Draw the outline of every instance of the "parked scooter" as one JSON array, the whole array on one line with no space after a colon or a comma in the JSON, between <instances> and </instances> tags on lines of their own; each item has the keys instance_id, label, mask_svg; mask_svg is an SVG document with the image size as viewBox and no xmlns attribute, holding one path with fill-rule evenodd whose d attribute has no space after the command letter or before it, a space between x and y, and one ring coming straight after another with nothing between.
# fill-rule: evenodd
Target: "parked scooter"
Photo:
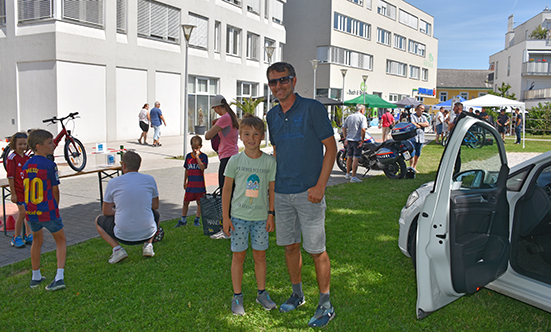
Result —
<instances>
[{"instance_id":1,"label":"parked scooter","mask_svg":"<svg viewBox=\"0 0 551 332\"><path fill-rule=\"evenodd\" d=\"M406 174L407 169L405 161L411 159L411 154L414 150L413 144L408 139L416 136L416 127L412 123L404 122L396 124L391 133L393 139L389 139L382 143L376 143L370 135L366 133L367 137L362 146L362 155L359 161L358 165L366 168L364 176L371 170L382 170L389 179L402 179ZM337 154L336 161L338 166L343 172L347 173L346 164L348 158L346 148L340 148ZM341 138L339 142L343 143L345 138Z\"/></svg>"}]
</instances>

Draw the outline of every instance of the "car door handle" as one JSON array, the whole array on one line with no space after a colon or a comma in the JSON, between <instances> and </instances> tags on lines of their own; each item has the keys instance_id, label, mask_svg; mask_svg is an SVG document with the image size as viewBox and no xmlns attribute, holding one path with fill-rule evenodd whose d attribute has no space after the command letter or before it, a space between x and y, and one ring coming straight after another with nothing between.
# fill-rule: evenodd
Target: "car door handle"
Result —
<instances>
[{"instance_id":1,"label":"car door handle","mask_svg":"<svg viewBox=\"0 0 551 332\"><path fill-rule=\"evenodd\" d=\"M458 196L454 198L454 203L457 204L479 203L488 203L488 199L484 195L480 194L472 194L470 195L464 195Z\"/></svg>"}]
</instances>

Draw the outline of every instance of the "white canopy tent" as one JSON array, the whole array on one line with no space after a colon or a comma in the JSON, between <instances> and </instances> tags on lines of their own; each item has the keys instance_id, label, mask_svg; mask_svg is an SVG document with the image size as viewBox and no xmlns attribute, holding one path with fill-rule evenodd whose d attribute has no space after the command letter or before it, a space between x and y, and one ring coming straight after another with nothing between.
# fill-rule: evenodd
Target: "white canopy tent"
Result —
<instances>
[{"instance_id":1,"label":"white canopy tent","mask_svg":"<svg viewBox=\"0 0 551 332\"><path fill-rule=\"evenodd\" d=\"M514 108L519 108L522 114L523 134L523 138L522 142L523 144L523 148L525 148L525 126L526 128L525 119L525 103L520 101L513 100L489 94L483 96L463 102L464 109L470 107L474 106L485 107L497 107L501 108L507 106Z\"/></svg>"}]
</instances>

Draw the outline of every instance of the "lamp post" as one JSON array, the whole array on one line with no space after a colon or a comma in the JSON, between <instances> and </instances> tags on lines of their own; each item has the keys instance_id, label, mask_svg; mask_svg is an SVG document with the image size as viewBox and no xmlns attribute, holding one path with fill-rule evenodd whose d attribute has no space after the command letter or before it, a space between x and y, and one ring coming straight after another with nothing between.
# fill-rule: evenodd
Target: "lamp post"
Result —
<instances>
[{"instance_id":1,"label":"lamp post","mask_svg":"<svg viewBox=\"0 0 551 332\"><path fill-rule=\"evenodd\" d=\"M265 49L266 53L268 57L268 66L270 66L272 57L275 50L275 47L273 46L266 46ZM268 85L267 94L267 111L269 111L270 107L270 100L271 92L269 87ZM266 127L266 146L268 146L269 138L269 134L268 127Z\"/></svg>"},{"instance_id":2,"label":"lamp post","mask_svg":"<svg viewBox=\"0 0 551 332\"><path fill-rule=\"evenodd\" d=\"M347 69L342 69L340 70L342 75L343 81L343 86L341 98L341 101L344 103L345 85L345 77L347 73ZM344 123L344 104L343 105L343 109L341 113L341 127Z\"/></svg>"},{"instance_id":3,"label":"lamp post","mask_svg":"<svg viewBox=\"0 0 551 332\"><path fill-rule=\"evenodd\" d=\"M314 59L312 60L310 60L314 72L313 81L313 99L315 99L316 95L316 72L319 61L320 60Z\"/></svg>"},{"instance_id":4,"label":"lamp post","mask_svg":"<svg viewBox=\"0 0 551 332\"><path fill-rule=\"evenodd\" d=\"M186 24L182 24L183 33L186 41L185 50L185 70L184 75L185 79L184 90L185 99L184 102L184 119L183 142L183 157L185 160L187 153L187 147L188 125L188 54L189 42L191 35L192 31L195 27L194 25Z\"/></svg>"},{"instance_id":5,"label":"lamp post","mask_svg":"<svg viewBox=\"0 0 551 332\"><path fill-rule=\"evenodd\" d=\"M365 96L367 89L366 82L368 78L368 75L362 75L363 83L364 83L364 87L363 92L364 90L363 96L364 94L363 100L364 98L364 107L365 105Z\"/></svg>"}]
</instances>

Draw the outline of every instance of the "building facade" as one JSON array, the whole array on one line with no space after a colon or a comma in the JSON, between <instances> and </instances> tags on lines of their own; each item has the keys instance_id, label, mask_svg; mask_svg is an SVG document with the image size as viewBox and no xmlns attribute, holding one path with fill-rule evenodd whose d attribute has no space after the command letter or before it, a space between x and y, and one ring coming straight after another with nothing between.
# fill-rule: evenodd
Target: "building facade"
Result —
<instances>
[{"instance_id":1,"label":"building facade","mask_svg":"<svg viewBox=\"0 0 551 332\"><path fill-rule=\"evenodd\" d=\"M448 69L437 69L437 86L436 95L438 98L426 102L427 105L434 105L448 100L456 96L460 96L467 100L473 99L488 94L488 91L492 90L492 86L488 81L488 77L491 71L487 70L470 70Z\"/></svg>"},{"instance_id":2,"label":"building facade","mask_svg":"<svg viewBox=\"0 0 551 332\"><path fill-rule=\"evenodd\" d=\"M432 16L401 0L297 0L287 2L284 10L288 34L285 48L284 59L296 67L298 79L296 91L305 96L313 97L314 83L317 90L315 94L341 100L350 100L365 92L378 95L389 102L395 102L407 96L432 97L432 92L436 85L436 76L438 41L434 36L434 20ZM309 60L318 60L315 83L313 67ZM367 75L366 86L363 85L365 75ZM418 94L422 90L427 94Z\"/></svg>"},{"instance_id":3,"label":"building facade","mask_svg":"<svg viewBox=\"0 0 551 332\"><path fill-rule=\"evenodd\" d=\"M508 28L505 37L505 46L503 50L490 56L489 58L491 74L490 80L496 93L503 83L511 85L509 93L514 93L517 99L526 103L526 108L529 109L539 103L551 102L551 61L551 40L548 32L545 39L535 39L529 36L539 26L547 30L551 29L551 11L546 7L542 12L514 28L514 18L512 14L508 19Z\"/></svg>"},{"instance_id":4,"label":"building facade","mask_svg":"<svg viewBox=\"0 0 551 332\"><path fill-rule=\"evenodd\" d=\"M188 52L188 98L189 133L200 117L208 128L215 113L210 109L210 97L222 93L229 101L261 95L267 90L265 71L269 65L264 46L275 46L272 61L280 60L285 39L285 29L283 25L283 8L286 0L206 0L196 1L174 0L0 0L0 97L2 101L0 135L7 136L19 130L45 127L41 120L56 115L61 117L78 110L82 118L75 121L75 134L84 142L101 142L139 137L138 114L143 104L159 101L167 123L162 135L179 135L183 134L185 90L185 41L180 24L192 24L196 26L191 35Z\"/></svg>"}]
</instances>

